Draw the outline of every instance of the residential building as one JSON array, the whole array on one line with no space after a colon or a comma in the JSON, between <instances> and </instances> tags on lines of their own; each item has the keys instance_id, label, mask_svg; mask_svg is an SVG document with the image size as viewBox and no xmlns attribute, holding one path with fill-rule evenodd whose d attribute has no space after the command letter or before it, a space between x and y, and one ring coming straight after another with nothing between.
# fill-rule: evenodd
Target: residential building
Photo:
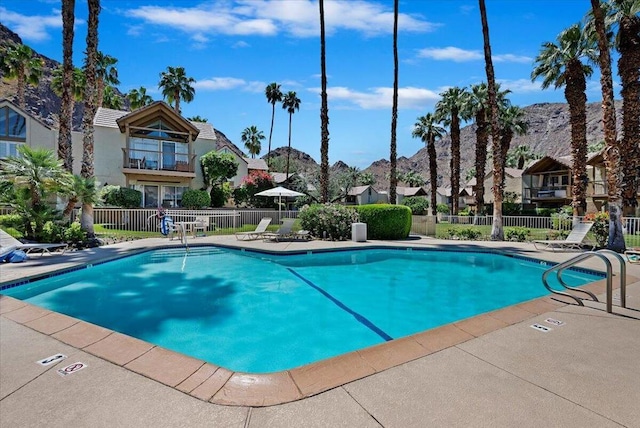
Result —
<instances>
[{"instance_id":1,"label":"residential building","mask_svg":"<svg viewBox=\"0 0 640 428\"><path fill-rule=\"evenodd\" d=\"M546 156L535 161L522 172L522 186L523 194L522 199L523 203L534 204L538 207L543 208L558 208L571 203L572 199L572 161L570 156L556 157Z\"/></svg>"},{"instance_id":2,"label":"residential building","mask_svg":"<svg viewBox=\"0 0 640 428\"><path fill-rule=\"evenodd\" d=\"M587 192L594 205L596 210L601 211L608 198L608 188L606 171L604 157L604 149L600 152L592 155L587 161L587 165L591 167ZM628 216L640 216L640 186L636 191L636 198L638 202L634 210L636 212L630 212L624 213Z\"/></svg>"}]
</instances>

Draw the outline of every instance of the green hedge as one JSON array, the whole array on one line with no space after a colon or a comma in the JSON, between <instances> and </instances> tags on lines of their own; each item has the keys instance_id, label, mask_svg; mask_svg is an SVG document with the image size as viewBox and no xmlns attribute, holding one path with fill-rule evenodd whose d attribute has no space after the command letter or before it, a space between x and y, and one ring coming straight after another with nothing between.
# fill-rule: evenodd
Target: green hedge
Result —
<instances>
[{"instance_id":1,"label":"green hedge","mask_svg":"<svg viewBox=\"0 0 640 428\"><path fill-rule=\"evenodd\" d=\"M411 197L403 198L402 205L407 206L411 209L413 215L423 215L427 214L427 210L429 206L429 203L426 197L422 196L415 196Z\"/></svg>"},{"instance_id":2,"label":"green hedge","mask_svg":"<svg viewBox=\"0 0 640 428\"><path fill-rule=\"evenodd\" d=\"M142 203L142 193L137 190L129 188L116 186L105 186L101 191L101 197L106 205L116 206L126 208L139 208Z\"/></svg>"},{"instance_id":3,"label":"green hedge","mask_svg":"<svg viewBox=\"0 0 640 428\"><path fill-rule=\"evenodd\" d=\"M371 205L365 205L357 206L356 209L359 215L360 221L367 224L367 239L383 239L387 240L400 239L406 239L409 235L412 219L412 213L410 208L406 206L385 204L375 204Z\"/></svg>"},{"instance_id":4,"label":"green hedge","mask_svg":"<svg viewBox=\"0 0 640 428\"><path fill-rule=\"evenodd\" d=\"M358 215L356 211L343 205L333 204L314 204L300 209L299 218L303 229L310 231L311 235L320 238L325 238L333 240L347 240L351 238L351 224L358 221Z\"/></svg>"},{"instance_id":5,"label":"green hedge","mask_svg":"<svg viewBox=\"0 0 640 428\"><path fill-rule=\"evenodd\" d=\"M181 203L181 206L185 208L192 209L202 209L210 206L211 202L211 195L205 190L189 189L183 192Z\"/></svg>"}]
</instances>

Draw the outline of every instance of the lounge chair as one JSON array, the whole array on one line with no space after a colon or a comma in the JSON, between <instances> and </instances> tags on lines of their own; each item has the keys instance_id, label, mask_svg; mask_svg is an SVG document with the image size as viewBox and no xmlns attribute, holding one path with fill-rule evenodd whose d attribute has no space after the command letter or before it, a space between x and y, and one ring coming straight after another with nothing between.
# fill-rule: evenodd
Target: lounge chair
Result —
<instances>
[{"instance_id":1,"label":"lounge chair","mask_svg":"<svg viewBox=\"0 0 640 428\"><path fill-rule=\"evenodd\" d=\"M265 241L274 241L278 242L283 239L293 238L292 237L293 234L292 229L295 219L290 218L282 219L282 224L279 229L275 232L265 232L262 236Z\"/></svg>"},{"instance_id":2,"label":"lounge chair","mask_svg":"<svg viewBox=\"0 0 640 428\"><path fill-rule=\"evenodd\" d=\"M624 254L629 262L630 263L636 264L640 264L640 248L631 248L626 250Z\"/></svg>"},{"instance_id":3,"label":"lounge chair","mask_svg":"<svg viewBox=\"0 0 640 428\"><path fill-rule=\"evenodd\" d=\"M261 220L254 231L236 232L235 235L237 240L257 240L267 231L267 227L271 224L272 218L266 217L261 219Z\"/></svg>"},{"instance_id":4,"label":"lounge chair","mask_svg":"<svg viewBox=\"0 0 640 428\"><path fill-rule=\"evenodd\" d=\"M556 249L571 250L569 249L579 250L586 246L593 250L596 246L594 242L586 241L586 237L594 223L592 222L582 222L575 225L570 233L565 240L537 240L533 241L534 245L536 249L542 249L555 251ZM538 245L543 246L542 248L539 248Z\"/></svg>"},{"instance_id":5,"label":"lounge chair","mask_svg":"<svg viewBox=\"0 0 640 428\"><path fill-rule=\"evenodd\" d=\"M41 256L47 253L51 255L53 250L62 250L61 254L64 254L68 247L67 243L23 243L14 238L2 229L0 229L0 245L3 249L6 247L15 247L15 249L23 250L27 254L34 252L41 252Z\"/></svg>"}]
</instances>

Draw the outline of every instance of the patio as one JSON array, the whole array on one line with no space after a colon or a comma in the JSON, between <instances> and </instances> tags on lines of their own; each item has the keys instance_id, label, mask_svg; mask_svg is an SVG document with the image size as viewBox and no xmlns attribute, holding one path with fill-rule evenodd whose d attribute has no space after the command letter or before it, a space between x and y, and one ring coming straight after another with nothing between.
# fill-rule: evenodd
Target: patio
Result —
<instances>
[{"instance_id":1,"label":"patio","mask_svg":"<svg viewBox=\"0 0 640 428\"><path fill-rule=\"evenodd\" d=\"M502 313L483 315L443 327L430 343L438 346L426 355L398 364L388 364L413 344L368 358L370 365L359 368L361 375L346 383L304 399L271 407L247 406L224 406L197 399L193 393L211 373L191 371L181 386L173 387L150 372L126 366L131 356L101 358L97 344L108 336L115 341L117 333L73 329L74 319L32 308L8 298L0 299L0 421L8 426L141 426L286 426L404 427L411 426L639 426L640 412L636 402L640 392L640 372L637 359L640 347L640 266L628 264L627 311L614 306L615 315L605 313L601 304L591 308L563 305L545 298L515 306ZM236 241L233 236L194 239L189 244L211 243L277 251L392 245L441 248L450 245L468 250L487 247L551 261L563 261L576 253L536 252L532 244L446 241L429 239L401 242L290 242L273 243ZM145 248L171 244L167 239L153 238L58 256L35 258L22 265L4 265L0 268L3 282L130 253ZM347 377L354 368L336 361L323 365L320 379ZM269 389L247 375L234 391L229 385L225 390L251 396ZM87 363L87 368L63 379L55 370L77 361ZM123 352L139 352L151 358L150 345L130 338ZM530 327L531 323L544 324L549 317L566 323L544 334ZM59 352L69 356L64 362L43 367L34 362ZM184 369L184 361L166 365L168 360L158 360L157 373L176 374L176 365ZM392 367L377 371L375 360ZM596 259L584 265L602 270ZM602 294L601 283L591 289Z\"/></svg>"}]
</instances>

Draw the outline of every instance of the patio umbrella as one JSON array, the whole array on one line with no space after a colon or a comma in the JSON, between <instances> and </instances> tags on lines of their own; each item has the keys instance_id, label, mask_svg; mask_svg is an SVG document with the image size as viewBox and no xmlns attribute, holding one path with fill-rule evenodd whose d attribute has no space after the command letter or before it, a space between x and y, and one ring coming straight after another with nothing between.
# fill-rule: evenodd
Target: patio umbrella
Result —
<instances>
[{"instance_id":1,"label":"patio umbrella","mask_svg":"<svg viewBox=\"0 0 640 428\"><path fill-rule=\"evenodd\" d=\"M304 194L296 191L285 188L281 186L266 190L255 194L256 196L277 197L279 198L279 217L280 219L281 207L281 199L284 195L284 197L293 197L304 196Z\"/></svg>"}]
</instances>

